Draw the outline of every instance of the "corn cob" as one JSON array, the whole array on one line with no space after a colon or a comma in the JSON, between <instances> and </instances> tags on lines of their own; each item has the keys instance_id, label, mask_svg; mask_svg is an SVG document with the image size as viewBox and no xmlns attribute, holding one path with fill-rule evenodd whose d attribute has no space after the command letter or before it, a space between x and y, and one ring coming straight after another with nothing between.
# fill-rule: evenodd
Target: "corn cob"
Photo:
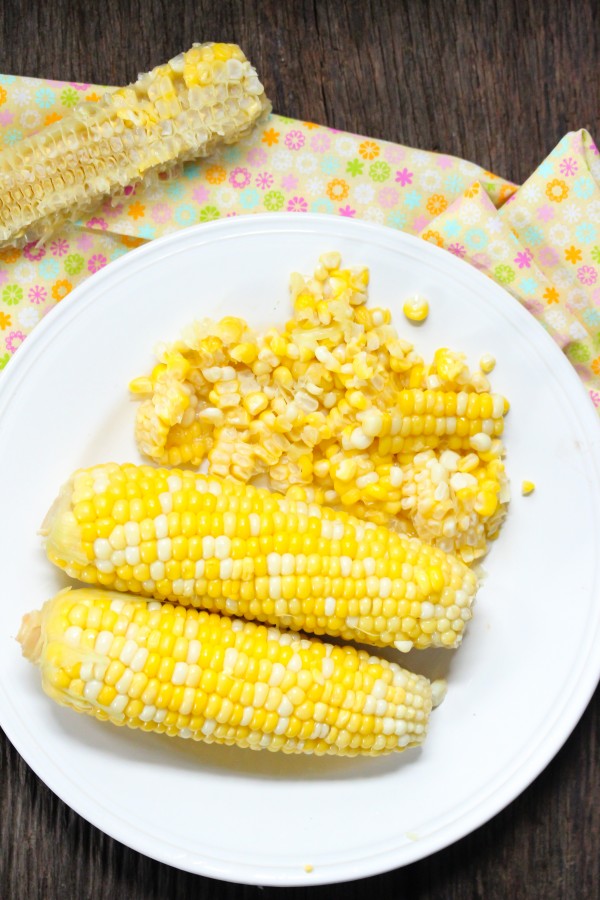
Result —
<instances>
[{"instance_id":1,"label":"corn cob","mask_svg":"<svg viewBox=\"0 0 600 900\"><path fill-rule=\"evenodd\" d=\"M361 641L379 646L392 645L403 651L431 646L457 647L462 637L476 589L476 576L460 560L424 543L318 505L284 497L259 488L187 471L111 463L76 472L60 493L42 527L49 559L79 581L122 591L176 601L297 630Z\"/></svg>"},{"instance_id":2,"label":"corn cob","mask_svg":"<svg viewBox=\"0 0 600 900\"><path fill-rule=\"evenodd\" d=\"M256 624L178 606L95 589L64 590L38 610L25 616L18 636L24 655L41 668L43 688L58 703L113 723L174 736L247 748L338 755L378 755L420 744L425 738L432 702L443 696L443 682L430 683L426 678L348 646L336 646Z\"/></svg>"},{"instance_id":3,"label":"corn cob","mask_svg":"<svg viewBox=\"0 0 600 900\"><path fill-rule=\"evenodd\" d=\"M230 44L194 44L190 50L140 76L134 84L107 94L99 102L83 102L71 114L0 154L0 246L32 239L46 239L65 219L76 217L118 189L188 160L209 155L220 143L232 144L249 133L259 117L271 108L255 71L238 47Z\"/></svg>"}]
</instances>

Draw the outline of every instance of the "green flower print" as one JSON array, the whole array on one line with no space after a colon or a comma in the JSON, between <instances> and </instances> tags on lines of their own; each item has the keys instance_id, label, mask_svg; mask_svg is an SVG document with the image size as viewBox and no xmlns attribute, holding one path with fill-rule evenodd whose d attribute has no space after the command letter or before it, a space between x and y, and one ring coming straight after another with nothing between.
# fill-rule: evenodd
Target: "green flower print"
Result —
<instances>
[{"instance_id":1,"label":"green flower print","mask_svg":"<svg viewBox=\"0 0 600 900\"><path fill-rule=\"evenodd\" d=\"M346 168L347 173L353 176L357 176L363 174L364 163L358 159L353 159L348 162Z\"/></svg>"},{"instance_id":2,"label":"green flower print","mask_svg":"<svg viewBox=\"0 0 600 900\"><path fill-rule=\"evenodd\" d=\"M567 355L572 362L581 364L589 362L591 355L590 350L584 342L580 341L574 341L567 346L566 351Z\"/></svg>"},{"instance_id":3,"label":"green flower print","mask_svg":"<svg viewBox=\"0 0 600 900\"><path fill-rule=\"evenodd\" d=\"M9 354L7 353L6 353L0 356L0 370L4 369L4 368L7 364L10 358Z\"/></svg>"},{"instance_id":4,"label":"green flower print","mask_svg":"<svg viewBox=\"0 0 600 900\"><path fill-rule=\"evenodd\" d=\"M596 262L600 264L600 246L596 246L592 249L591 254L592 259Z\"/></svg>"},{"instance_id":5,"label":"green flower print","mask_svg":"<svg viewBox=\"0 0 600 900\"><path fill-rule=\"evenodd\" d=\"M498 282L502 284L509 284L515 279L515 271L509 266L505 264L500 264L494 268L493 273Z\"/></svg>"},{"instance_id":6,"label":"green flower print","mask_svg":"<svg viewBox=\"0 0 600 900\"><path fill-rule=\"evenodd\" d=\"M71 87L67 87L62 91L60 95L61 103L68 108L72 108L77 105L78 99L78 95L76 90Z\"/></svg>"},{"instance_id":7,"label":"green flower print","mask_svg":"<svg viewBox=\"0 0 600 900\"><path fill-rule=\"evenodd\" d=\"M264 197L264 204L267 210L272 211L280 210L283 206L285 201L284 195L278 191L271 191Z\"/></svg>"},{"instance_id":8,"label":"green flower print","mask_svg":"<svg viewBox=\"0 0 600 900\"><path fill-rule=\"evenodd\" d=\"M64 266L66 273L73 276L82 271L85 262L84 257L80 254L73 253L68 255L65 259Z\"/></svg>"},{"instance_id":9,"label":"green flower print","mask_svg":"<svg viewBox=\"0 0 600 900\"><path fill-rule=\"evenodd\" d=\"M369 175L374 182L382 182L388 179L391 173L391 168L385 161L375 161L369 168Z\"/></svg>"},{"instance_id":10,"label":"green flower print","mask_svg":"<svg viewBox=\"0 0 600 900\"><path fill-rule=\"evenodd\" d=\"M16 305L23 297L23 290L18 284L8 284L2 292L2 300L8 305Z\"/></svg>"},{"instance_id":11,"label":"green flower print","mask_svg":"<svg viewBox=\"0 0 600 900\"><path fill-rule=\"evenodd\" d=\"M220 211L214 206L208 205L203 207L202 207L199 213L199 222L205 222L212 221L220 218Z\"/></svg>"}]
</instances>

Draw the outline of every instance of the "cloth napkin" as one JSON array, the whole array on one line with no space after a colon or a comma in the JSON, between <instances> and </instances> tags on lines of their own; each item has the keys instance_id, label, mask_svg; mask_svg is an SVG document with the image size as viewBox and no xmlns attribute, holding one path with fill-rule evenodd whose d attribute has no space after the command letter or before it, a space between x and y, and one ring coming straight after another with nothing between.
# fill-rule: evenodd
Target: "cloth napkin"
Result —
<instances>
[{"instance_id":1,"label":"cloth napkin","mask_svg":"<svg viewBox=\"0 0 600 900\"><path fill-rule=\"evenodd\" d=\"M107 201L88 218L66 228L45 245L0 251L0 370L42 317L82 281L141 243L198 223L235 215L270 212L314 212L360 218L420 236L474 265L516 297L548 331L573 364L600 413L600 152L585 130L567 134L521 187L462 159L394 144L272 114L248 139L217 152L209 159L186 165L181 177L145 188L132 187L116 202ZM107 88L85 84L60 82L5 75L0 77L0 147L9 146L69 113L78 102L96 100Z\"/></svg>"}]
</instances>

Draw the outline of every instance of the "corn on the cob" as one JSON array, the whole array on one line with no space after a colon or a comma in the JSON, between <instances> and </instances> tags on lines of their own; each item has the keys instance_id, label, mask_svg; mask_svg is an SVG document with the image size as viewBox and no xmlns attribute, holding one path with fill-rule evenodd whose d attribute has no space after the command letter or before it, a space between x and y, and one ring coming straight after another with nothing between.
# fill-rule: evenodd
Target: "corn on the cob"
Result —
<instances>
[{"instance_id":1,"label":"corn on the cob","mask_svg":"<svg viewBox=\"0 0 600 900\"><path fill-rule=\"evenodd\" d=\"M44 691L61 704L117 724L187 738L248 748L337 755L376 755L417 745L424 740L432 701L432 684L425 678L351 647L337 646L228 617L94 589L65 590L44 605L42 610L25 615L19 636L24 655L41 668ZM433 700L440 684L434 683Z\"/></svg>"},{"instance_id":2,"label":"corn on the cob","mask_svg":"<svg viewBox=\"0 0 600 900\"><path fill-rule=\"evenodd\" d=\"M81 103L71 114L0 154L0 246L25 240L44 239L68 218L76 217L116 190L188 160L209 155L221 143L233 143L248 134L260 116L271 108L255 71L238 47L230 44L196 44L188 51L140 76L134 84L107 94L99 101Z\"/></svg>"},{"instance_id":3,"label":"corn on the cob","mask_svg":"<svg viewBox=\"0 0 600 900\"><path fill-rule=\"evenodd\" d=\"M73 577L87 583L163 599L168 599L290 628L383 646L391 644L404 651L431 646L457 647L462 637L476 589L476 576L461 561L427 544L315 504L287 498L233 481L186 471L111 463L76 472L62 490L43 526L48 558Z\"/></svg>"},{"instance_id":4,"label":"corn on the cob","mask_svg":"<svg viewBox=\"0 0 600 900\"><path fill-rule=\"evenodd\" d=\"M400 339L392 325L390 310L366 308L368 269L341 269L339 253L323 254L312 279L295 274L290 281L295 314L284 327L256 333L240 318L196 322L185 329L179 342L161 347L154 370L130 383L131 390L143 398L137 412L135 435L140 450L160 465L207 464L210 474L233 477L245 482L258 475L268 475L270 486L284 494L297 485L313 488L318 500L378 524L390 524L433 542L469 561L483 555L506 513L506 484L501 437L508 404L502 396L493 393L483 371L470 372L463 355L441 347L427 366L408 342ZM453 487L441 498L420 490L419 510L409 495L414 491L412 463L416 454L426 453L437 462L449 450L472 469L473 455L486 473L484 492L467 477L468 489L455 494ZM438 498L446 507L441 521ZM454 529L451 518L463 524ZM447 525L444 536L437 527Z\"/></svg>"}]
</instances>

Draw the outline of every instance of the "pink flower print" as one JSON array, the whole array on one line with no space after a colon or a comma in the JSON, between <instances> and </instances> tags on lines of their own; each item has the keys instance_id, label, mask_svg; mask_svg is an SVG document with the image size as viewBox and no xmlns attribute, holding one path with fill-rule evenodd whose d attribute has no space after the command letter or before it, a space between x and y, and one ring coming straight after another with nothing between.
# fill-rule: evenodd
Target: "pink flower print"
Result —
<instances>
[{"instance_id":1,"label":"pink flower print","mask_svg":"<svg viewBox=\"0 0 600 900\"><path fill-rule=\"evenodd\" d=\"M524 300L522 302L524 307L530 312L535 315L541 315L544 311L544 305L540 301L536 300Z\"/></svg>"},{"instance_id":2,"label":"pink flower print","mask_svg":"<svg viewBox=\"0 0 600 900\"><path fill-rule=\"evenodd\" d=\"M396 171L395 181L401 184L402 187L412 184L413 174L406 168Z\"/></svg>"},{"instance_id":3,"label":"pink flower print","mask_svg":"<svg viewBox=\"0 0 600 900\"><path fill-rule=\"evenodd\" d=\"M298 178L292 174L288 174L282 178L281 183L282 187L286 190L293 191L298 185Z\"/></svg>"},{"instance_id":4,"label":"pink flower print","mask_svg":"<svg viewBox=\"0 0 600 900\"><path fill-rule=\"evenodd\" d=\"M479 269L489 269L491 266L491 260L488 254L481 252L477 252L471 257L471 261L474 266Z\"/></svg>"},{"instance_id":5,"label":"pink flower print","mask_svg":"<svg viewBox=\"0 0 600 900\"><path fill-rule=\"evenodd\" d=\"M8 273L6 270L0 269L0 287L8 281Z\"/></svg>"},{"instance_id":6,"label":"pink flower print","mask_svg":"<svg viewBox=\"0 0 600 900\"><path fill-rule=\"evenodd\" d=\"M347 217L354 217L356 214L356 210L351 208L348 203L345 207L341 207L339 210L340 215Z\"/></svg>"},{"instance_id":7,"label":"pink flower print","mask_svg":"<svg viewBox=\"0 0 600 900\"><path fill-rule=\"evenodd\" d=\"M600 151L598 149L597 145L592 141L589 146L590 151L595 155L599 155Z\"/></svg>"},{"instance_id":8,"label":"pink flower print","mask_svg":"<svg viewBox=\"0 0 600 900\"><path fill-rule=\"evenodd\" d=\"M28 259L32 261L40 261L46 254L46 248L42 245L36 245L35 241L27 243L23 249L23 255Z\"/></svg>"},{"instance_id":9,"label":"pink flower print","mask_svg":"<svg viewBox=\"0 0 600 900\"><path fill-rule=\"evenodd\" d=\"M115 204L114 206L109 198L102 206L102 211L107 218L116 218L122 213L123 209L123 204Z\"/></svg>"},{"instance_id":10,"label":"pink flower print","mask_svg":"<svg viewBox=\"0 0 600 900\"><path fill-rule=\"evenodd\" d=\"M439 167L443 169L447 169L453 165L453 161L451 157L444 155L439 155L436 162Z\"/></svg>"},{"instance_id":11,"label":"pink flower print","mask_svg":"<svg viewBox=\"0 0 600 900\"><path fill-rule=\"evenodd\" d=\"M545 222L549 221L553 219L555 215L555 211L547 205L543 206L538 208L537 213L538 219Z\"/></svg>"},{"instance_id":12,"label":"pink flower print","mask_svg":"<svg viewBox=\"0 0 600 900\"><path fill-rule=\"evenodd\" d=\"M308 207L307 201L302 197L295 196L287 203L287 211L294 212L306 212Z\"/></svg>"},{"instance_id":13,"label":"pink flower print","mask_svg":"<svg viewBox=\"0 0 600 900\"><path fill-rule=\"evenodd\" d=\"M591 399L595 407L599 407L600 405L600 393L594 390L590 390L589 393Z\"/></svg>"},{"instance_id":14,"label":"pink flower print","mask_svg":"<svg viewBox=\"0 0 600 900\"><path fill-rule=\"evenodd\" d=\"M6 338L5 342L7 350L11 353L14 353L23 342L25 339L25 333L18 331L12 331Z\"/></svg>"},{"instance_id":15,"label":"pink flower print","mask_svg":"<svg viewBox=\"0 0 600 900\"><path fill-rule=\"evenodd\" d=\"M422 215L418 215L413 221L412 226L412 230L418 233L428 225L430 221L429 217Z\"/></svg>"},{"instance_id":16,"label":"pink flower print","mask_svg":"<svg viewBox=\"0 0 600 900\"><path fill-rule=\"evenodd\" d=\"M103 255L99 254L98 255L94 255L89 259L87 269L92 273L97 272L107 264L107 259Z\"/></svg>"},{"instance_id":17,"label":"pink flower print","mask_svg":"<svg viewBox=\"0 0 600 900\"><path fill-rule=\"evenodd\" d=\"M454 244L449 245L448 249L451 253L460 258L464 258L466 251L465 247L461 244L457 243L452 243Z\"/></svg>"},{"instance_id":18,"label":"pink flower print","mask_svg":"<svg viewBox=\"0 0 600 900\"><path fill-rule=\"evenodd\" d=\"M559 168L560 171L563 176L572 176L577 172L579 167L577 161L571 157L567 157L560 161Z\"/></svg>"},{"instance_id":19,"label":"pink flower print","mask_svg":"<svg viewBox=\"0 0 600 900\"><path fill-rule=\"evenodd\" d=\"M268 172L262 172L257 175L255 181L256 185L262 190L266 190L271 188L273 184L273 176Z\"/></svg>"},{"instance_id":20,"label":"pink flower print","mask_svg":"<svg viewBox=\"0 0 600 900\"><path fill-rule=\"evenodd\" d=\"M384 147L383 157L386 161L392 164L398 164L405 158L405 150L401 147L393 144L389 144Z\"/></svg>"},{"instance_id":21,"label":"pink flower print","mask_svg":"<svg viewBox=\"0 0 600 900\"><path fill-rule=\"evenodd\" d=\"M590 285L596 283L598 277L596 268L592 266L585 265L577 269L577 276L580 282L585 285Z\"/></svg>"},{"instance_id":22,"label":"pink flower print","mask_svg":"<svg viewBox=\"0 0 600 900\"><path fill-rule=\"evenodd\" d=\"M157 223L161 224L166 222L171 218L172 210L168 203L156 203L151 208L151 218Z\"/></svg>"},{"instance_id":23,"label":"pink flower print","mask_svg":"<svg viewBox=\"0 0 600 900\"><path fill-rule=\"evenodd\" d=\"M530 268L531 266L532 255L530 251L526 248L523 252L519 252L515 258L514 263L518 265L519 269Z\"/></svg>"},{"instance_id":24,"label":"pink flower print","mask_svg":"<svg viewBox=\"0 0 600 900\"><path fill-rule=\"evenodd\" d=\"M545 247L540 250L538 257L541 265L546 266L553 266L557 264L560 260L558 253L551 247Z\"/></svg>"},{"instance_id":25,"label":"pink flower print","mask_svg":"<svg viewBox=\"0 0 600 900\"><path fill-rule=\"evenodd\" d=\"M301 149L305 143L305 138L302 132L298 130L292 130L285 135L285 145L291 150L295 151Z\"/></svg>"},{"instance_id":26,"label":"pink flower print","mask_svg":"<svg viewBox=\"0 0 600 900\"><path fill-rule=\"evenodd\" d=\"M106 230L108 227L108 223L102 218L98 218L96 217L91 219L86 222L86 227L91 228L99 228L102 230Z\"/></svg>"},{"instance_id":27,"label":"pink flower print","mask_svg":"<svg viewBox=\"0 0 600 900\"><path fill-rule=\"evenodd\" d=\"M76 91L84 92L88 90L90 86L88 83L83 83L67 82L68 86L73 87Z\"/></svg>"},{"instance_id":28,"label":"pink flower print","mask_svg":"<svg viewBox=\"0 0 600 900\"><path fill-rule=\"evenodd\" d=\"M7 126L11 125L14 120L14 114L7 110L3 110L0 114L0 126Z\"/></svg>"},{"instance_id":29,"label":"pink flower print","mask_svg":"<svg viewBox=\"0 0 600 900\"><path fill-rule=\"evenodd\" d=\"M263 165L266 161L268 159L268 155L265 149L261 147L254 147L248 152L247 157L248 162L252 165Z\"/></svg>"},{"instance_id":30,"label":"pink flower print","mask_svg":"<svg viewBox=\"0 0 600 900\"><path fill-rule=\"evenodd\" d=\"M85 251L89 250L93 245L93 239L91 235L87 234L82 234L77 241L77 245L78 249Z\"/></svg>"},{"instance_id":31,"label":"pink flower print","mask_svg":"<svg viewBox=\"0 0 600 900\"><path fill-rule=\"evenodd\" d=\"M322 153L329 149L331 144L331 140L325 132L317 132L311 139L311 146L312 150L318 153Z\"/></svg>"},{"instance_id":32,"label":"pink flower print","mask_svg":"<svg viewBox=\"0 0 600 900\"><path fill-rule=\"evenodd\" d=\"M388 186L381 189L378 194L379 203L385 208L392 208L397 204L399 197L397 190L390 186Z\"/></svg>"},{"instance_id":33,"label":"pink flower print","mask_svg":"<svg viewBox=\"0 0 600 900\"><path fill-rule=\"evenodd\" d=\"M69 249L69 244L66 240L62 239L58 239L51 242L50 248L52 255L59 258L67 254Z\"/></svg>"},{"instance_id":34,"label":"pink flower print","mask_svg":"<svg viewBox=\"0 0 600 900\"><path fill-rule=\"evenodd\" d=\"M591 297L592 301L595 306L600 307L600 287L594 289L591 293Z\"/></svg>"},{"instance_id":35,"label":"pink flower print","mask_svg":"<svg viewBox=\"0 0 600 900\"><path fill-rule=\"evenodd\" d=\"M241 167L237 167L230 172L229 181L234 188L241 189L247 186L251 179L251 175L247 168Z\"/></svg>"},{"instance_id":36,"label":"pink flower print","mask_svg":"<svg viewBox=\"0 0 600 900\"><path fill-rule=\"evenodd\" d=\"M47 299L47 290L41 285L36 284L29 290L28 295L29 299L31 303L39 304L43 302Z\"/></svg>"},{"instance_id":37,"label":"pink flower print","mask_svg":"<svg viewBox=\"0 0 600 900\"><path fill-rule=\"evenodd\" d=\"M202 205L208 200L209 196L209 191L205 185L201 185L193 191L192 196L195 202Z\"/></svg>"}]
</instances>

